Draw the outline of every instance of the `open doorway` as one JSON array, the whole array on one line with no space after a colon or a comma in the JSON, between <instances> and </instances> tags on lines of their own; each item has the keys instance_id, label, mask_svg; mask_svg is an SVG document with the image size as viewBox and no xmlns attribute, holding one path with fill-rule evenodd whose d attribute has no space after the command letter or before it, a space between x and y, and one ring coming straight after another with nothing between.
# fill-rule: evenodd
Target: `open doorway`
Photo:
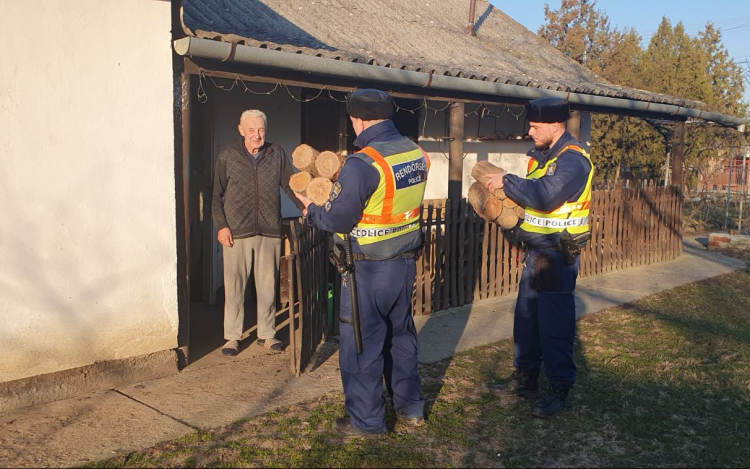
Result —
<instances>
[{"instance_id":1,"label":"open doorway","mask_svg":"<svg viewBox=\"0 0 750 469\"><path fill-rule=\"evenodd\" d=\"M241 138L237 128L242 111L259 108L268 118L266 141L278 144L289 154L300 143L301 129L301 90L289 87L289 93L273 84L257 83L252 90L262 94L249 93L238 87L232 89L232 81L215 78L211 80L203 78L202 89L205 97L192 103L190 124L191 146L187 171L189 230L190 311L189 366L203 366L227 362L229 358L221 355L220 349L225 342L223 335L224 299L222 248L217 239L217 232L212 220L211 211L214 170L218 155L222 147L235 143ZM264 275L264 272L253 272L246 287L245 300L244 334L240 354L232 359L242 359L267 354L268 350L254 344L256 337L256 297L254 275ZM289 219L300 217L300 212L281 190L282 217ZM276 336L285 343L289 344L287 328L281 328ZM282 242L282 256L286 246ZM275 89L271 94L264 94Z\"/></svg>"},{"instance_id":2,"label":"open doorway","mask_svg":"<svg viewBox=\"0 0 750 469\"><path fill-rule=\"evenodd\" d=\"M288 155L301 143L306 143L319 150L343 151L349 154L357 152L353 144L355 137L346 109L344 93L306 88L283 87L262 83L252 84L252 93L239 86L233 86L233 81L217 78L209 80L204 77L201 88L203 98L191 107L190 134L191 138L187 180L189 224L190 320L189 351L189 366L204 366L226 362L228 358L221 355L220 350L225 341L223 337L223 310L224 302L222 249L211 216L212 191L215 162L221 148L240 139L237 127L241 113L248 109L259 109L268 116L266 140L280 145ZM251 275L246 289L245 302L244 334L240 354L233 359L244 359L269 352L255 344L256 305L254 279ZM401 132L417 140L419 127L419 114L403 111L396 114L394 121ZM282 203L282 215L286 220L295 219L302 215L284 193L280 192ZM398 99L398 106L405 109L417 109L420 101ZM281 328L277 337L288 345L289 341L287 328ZM288 243L282 243L282 256L289 250ZM252 275L264 275L261 271Z\"/></svg>"}]
</instances>

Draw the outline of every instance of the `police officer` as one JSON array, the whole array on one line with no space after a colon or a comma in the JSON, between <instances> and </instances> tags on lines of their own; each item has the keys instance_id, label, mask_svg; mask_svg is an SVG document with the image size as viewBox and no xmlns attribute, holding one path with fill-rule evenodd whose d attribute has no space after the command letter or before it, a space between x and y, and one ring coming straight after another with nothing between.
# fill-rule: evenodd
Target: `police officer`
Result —
<instances>
[{"instance_id":1,"label":"police officer","mask_svg":"<svg viewBox=\"0 0 750 469\"><path fill-rule=\"evenodd\" d=\"M525 107L530 128L529 133L536 147L527 154L531 157L526 178L503 174L487 177L487 184L489 189L503 188L506 195L525 208L526 214L517 227L505 234L527 250L514 317L514 365L516 372L510 383L492 386L493 391L500 396L540 397L538 378L542 363L550 385L548 392L535 403L533 414L539 417L552 417L565 408L568 394L574 383L576 368L572 357L576 323L574 292L579 265L579 252L589 234L589 208L592 190L593 164L581 144L564 128L570 112L568 101L560 98L544 98L529 101Z\"/></svg>"},{"instance_id":2,"label":"police officer","mask_svg":"<svg viewBox=\"0 0 750 469\"><path fill-rule=\"evenodd\" d=\"M335 428L345 436L378 436L386 433L383 377L398 417L413 425L422 424L424 401L418 369L418 343L416 330L412 317L412 290L416 273L415 257L422 244L420 214L430 160L419 146L400 134L390 119L395 109L393 99L385 92L373 89L362 89L351 93L347 100L347 110L357 137L353 144L362 150L348 157L324 207L310 205L310 199L297 195L306 208L306 220L321 229L334 233L335 243L343 243L343 234L349 234L352 244L363 354L357 354L351 317L352 310L349 275L342 275L340 318L340 370L348 417L337 419Z\"/></svg>"}]
</instances>

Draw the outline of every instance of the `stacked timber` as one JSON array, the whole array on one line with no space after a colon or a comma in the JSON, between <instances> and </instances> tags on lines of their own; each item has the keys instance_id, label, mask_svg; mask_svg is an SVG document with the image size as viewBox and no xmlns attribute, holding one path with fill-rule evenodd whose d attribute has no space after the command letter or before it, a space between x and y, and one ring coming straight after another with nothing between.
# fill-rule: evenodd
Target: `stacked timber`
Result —
<instances>
[{"instance_id":1,"label":"stacked timber","mask_svg":"<svg viewBox=\"0 0 750 469\"><path fill-rule=\"evenodd\" d=\"M479 216L486 220L497 224L506 230L515 227L519 220L525 217L525 213L524 209L511 199L507 197L502 189L496 189L493 193L488 189L486 183L486 176L504 173L504 170L486 161L480 161L472 168L471 175L476 181L470 186L468 196L469 202Z\"/></svg>"},{"instance_id":2,"label":"stacked timber","mask_svg":"<svg viewBox=\"0 0 750 469\"><path fill-rule=\"evenodd\" d=\"M292 153L292 164L300 171L289 178L289 184L293 191L309 198L315 205L324 206L329 197L334 182L337 178L346 158L340 154L329 151L320 152L307 144L300 144Z\"/></svg>"}]
</instances>

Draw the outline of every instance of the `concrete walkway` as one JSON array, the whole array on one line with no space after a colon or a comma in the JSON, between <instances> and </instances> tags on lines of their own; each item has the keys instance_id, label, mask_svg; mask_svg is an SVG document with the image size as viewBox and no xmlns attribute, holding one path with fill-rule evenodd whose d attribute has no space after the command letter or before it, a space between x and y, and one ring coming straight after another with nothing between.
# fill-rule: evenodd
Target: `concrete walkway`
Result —
<instances>
[{"instance_id":1,"label":"concrete walkway","mask_svg":"<svg viewBox=\"0 0 750 469\"><path fill-rule=\"evenodd\" d=\"M278 408L313 399L328 393L341 391L336 343L323 345L311 370L296 379L288 373L289 352L257 355L257 350L221 362L217 351L201 366L190 366L178 375L121 388L20 410L0 415L0 467L58 467L76 465L113 456L116 452L137 450L196 431L229 424L236 420L266 413ZM745 262L706 251L696 240L688 238L682 256L675 260L580 280L576 291L578 311L582 314L593 313L639 299L656 292L730 272L745 267ZM510 296L415 318L420 334L420 361L427 363L447 358L459 351L509 338L512 330L512 311L516 297Z\"/></svg>"}]
</instances>

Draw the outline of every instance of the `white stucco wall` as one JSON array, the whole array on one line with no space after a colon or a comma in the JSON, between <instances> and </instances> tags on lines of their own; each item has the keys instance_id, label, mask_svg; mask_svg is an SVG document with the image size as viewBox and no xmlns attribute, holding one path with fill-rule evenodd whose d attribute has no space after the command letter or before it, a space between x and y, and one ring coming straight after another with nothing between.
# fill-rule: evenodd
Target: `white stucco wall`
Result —
<instances>
[{"instance_id":1,"label":"white stucco wall","mask_svg":"<svg viewBox=\"0 0 750 469\"><path fill-rule=\"evenodd\" d=\"M174 147L170 21L170 2L160 1L69 0L64 2L0 0L0 33L4 47L0 66L0 206L0 382L87 365L100 360L123 358L176 347L177 325Z\"/></svg>"}]
</instances>

